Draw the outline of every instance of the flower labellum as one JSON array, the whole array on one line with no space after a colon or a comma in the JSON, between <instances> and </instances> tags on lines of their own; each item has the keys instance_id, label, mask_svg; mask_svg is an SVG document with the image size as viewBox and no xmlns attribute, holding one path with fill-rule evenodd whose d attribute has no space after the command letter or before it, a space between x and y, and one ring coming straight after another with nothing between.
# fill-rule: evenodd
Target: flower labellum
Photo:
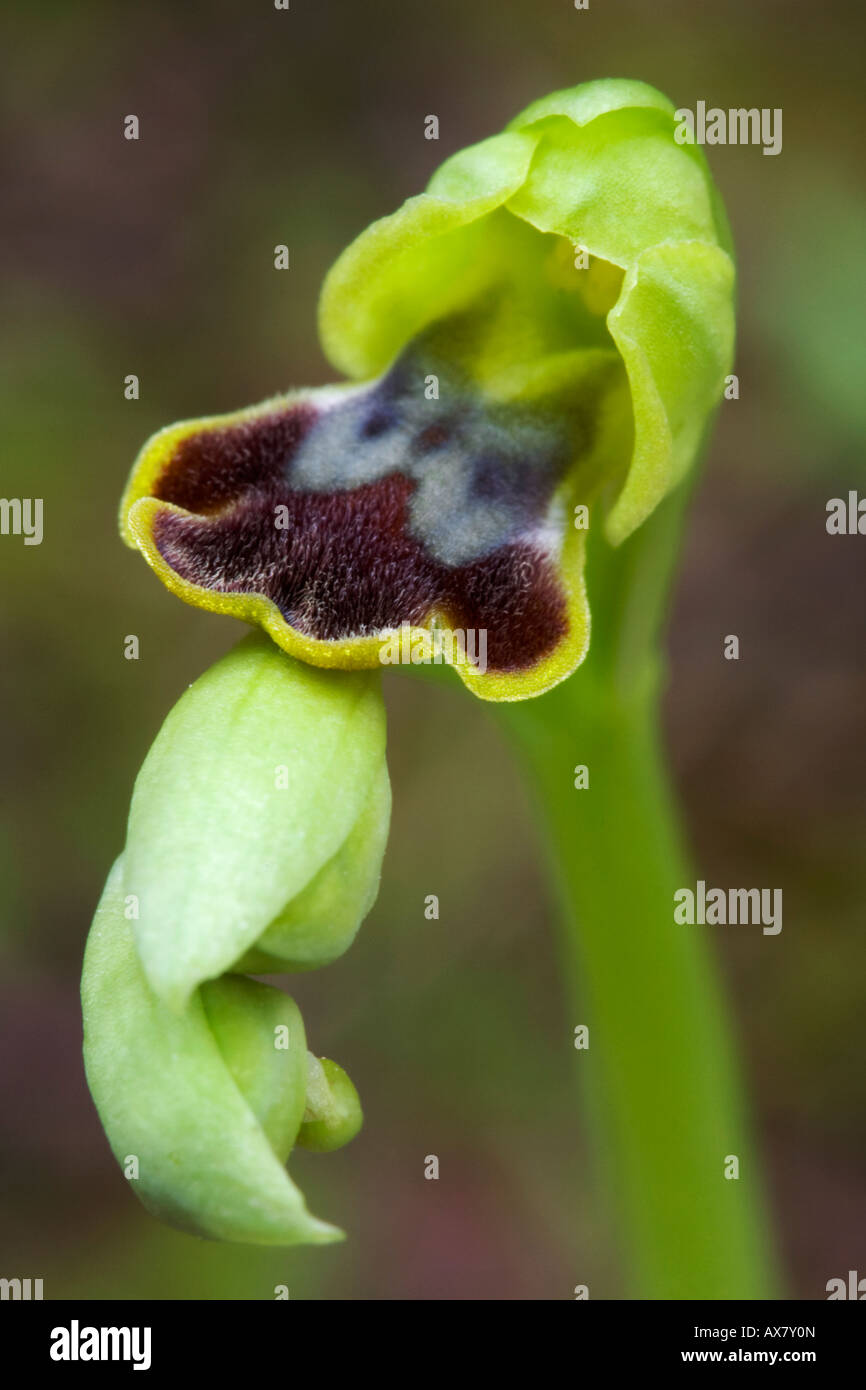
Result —
<instances>
[{"instance_id":1,"label":"flower labellum","mask_svg":"<svg viewBox=\"0 0 866 1390\"><path fill-rule=\"evenodd\" d=\"M400 628L486 633L485 667L452 642L449 656L467 686L485 699L512 700L540 694L571 673L587 653L590 626L583 579L585 528L576 518L600 502L608 541L623 542L689 469L721 393L733 352L733 266L728 227L701 148L677 143L674 105L642 82L596 81L533 103L502 133L451 156L433 176L426 191L366 230L339 258L322 287L319 322L325 351L351 383L289 394L237 413L170 426L149 440L135 465L122 505L121 528L171 590L190 603L260 624L283 649L316 666L372 668Z\"/></svg>"}]
</instances>

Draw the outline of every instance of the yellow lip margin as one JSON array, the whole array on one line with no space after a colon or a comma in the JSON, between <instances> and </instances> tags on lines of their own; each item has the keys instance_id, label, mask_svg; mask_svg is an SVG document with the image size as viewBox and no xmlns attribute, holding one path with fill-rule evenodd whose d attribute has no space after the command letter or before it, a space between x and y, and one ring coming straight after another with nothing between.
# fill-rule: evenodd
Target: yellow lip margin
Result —
<instances>
[{"instance_id":1,"label":"yellow lip margin","mask_svg":"<svg viewBox=\"0 0 866 1390\"><path fill-rule=\"evenodd\" d=\"M154 485L180 443L193 435L247 421L303 401L315 403L316 392L299 392L273 397L257 405L220 416L205 417L168 426L151 437L137 456L121 503L119 528L126 544L139 551L166 588L184 602L207 611L231 616L263 629L279 647L293 657L322 668L353 670L380 668L383 644L402 629L384 629L374 636L328 640L313 638L291 627L271 599L256 593L221 593L189 581L175 572L159 551L154 536L154 521L161 511L192 517L194 513L153 496ZM560 561L560 579L566 591L567 635L552 653L524 671L481 673L464 652L455 649L450 663L468 689L481 699L500 702L517 701L543 694L573 672L588 652L590 619L583 576L584 545L582 532L567 530ZM409 638L428 632L442 615L433 610L425 627L410 626ZM321 388L330 394L334 388Z\"/></svg>"}]
</instances>

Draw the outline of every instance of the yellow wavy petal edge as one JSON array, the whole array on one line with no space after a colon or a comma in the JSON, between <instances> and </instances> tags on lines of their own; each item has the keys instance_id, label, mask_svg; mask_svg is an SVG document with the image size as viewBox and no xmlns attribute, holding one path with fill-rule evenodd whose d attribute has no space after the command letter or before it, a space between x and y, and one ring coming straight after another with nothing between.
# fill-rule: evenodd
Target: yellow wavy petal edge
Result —
<instances>
[{"instance_id":1,"label":"yellow wavy petal edge","mask_svg":"<svg viewBox=\"0 0 866 1390\"><path fill-rule=\"evenodd\" d=\"M179 444L189 436L257 418L301 399L314 400L317 393L304 392L271 398L253 407L222 415L178 423L161 429L144 445L133 467L120 508L120 530L125 543L141 552L147 563L169 591L188 604L215 613L231 616L263 629L280 648L292 656L321 668L353 670L383 667L380 654L388 639L400 633L400 628L385 629L373 636L327 640L314 638L292 627L269 597L254 593L221 593L189 581L173 570L159 551L154 536L154 522L159 512L173 512L187 517L194 514L152 495L152 488ZM560 559L560 580L565 591L567 634L555 650L532 666L520 671L481 671L459 649L444 655L468 689L479 698L502 703L540 696L571 674L583 660L589 647L590 617L583 575L585 549L582 531L567 531ZM424 627L410 627L409 639L430 631L437 623L447 625L447 616L434 609ZM323 388L323 392L333 396L333 388Z\"/></svg>"}]
</instances>

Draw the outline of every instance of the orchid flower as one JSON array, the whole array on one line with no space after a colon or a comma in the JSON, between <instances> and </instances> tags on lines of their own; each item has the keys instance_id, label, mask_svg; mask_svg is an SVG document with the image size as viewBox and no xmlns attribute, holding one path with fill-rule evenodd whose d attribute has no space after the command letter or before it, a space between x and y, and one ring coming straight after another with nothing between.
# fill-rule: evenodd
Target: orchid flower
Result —
<instances>
[{"instance_id":1,"label":"orchid flower","mask_svg":"<svg viewBox=\"0 0 866 1390\"><path fill-rule=\"evenodd\" d=\"M700 147L676 143L674 107L643 83L609 81L558 93L528 107L503 133L455 154L434 174L427 191L367 229L341 256L323 284L319 321L325 351L349 380L336 386L296 391L233 414L175 424L148 441L135 464L121 508L122 532L170 589L188 602L260 624L285 651L315 665L351 669L378 666L385 641L401 626L487 632L485 671L457 650L456 669L473 693L492 700L515 700L542 693L572 673L588 651L589 617L584 581L586 521L596 503L606 510L605 535L616 545L633 532L688 470L721 392L733 351L733 266L725 218Z\"/></svg>"},{"instance_id":2,"label":"orchid flower","mask_svg":"<svg viewBox=\"0 0 866 1390\"><path fill-rule=\"evenodd\" d=\"M501 132L446 159L422 193L361 233L327 274L320 301L321 342L341 381L164 428L141 449L121 503L121 533L180 599L261 627L184 695L157 738L135 786L125 848L110 877L87 946L83 987L87 1076L114 1152L147 1207L187 1232L263 1244L329 1241L341 1233L310 1215L284 1166L295 1143L325 1151L354 1136L361 1105L344 1071L307 1051L301 1018L291 998L246 976L324 966L347 948L375 898L390 813L380 672L398 633L430 644L448 630L486 634L483 665L460 642L442 648L471 693L505 705L501 718L523 750L548 833L562 898L563 963L578 1020L590 1016L590 1068L636 1291L650 1297L764 1297L772 1286L758 1188L723 1006L704 943L674 923L670 899L685 873L658 743L659 631L681 526L685 488L733 364L735 267L725 214L701 148L679 141L673 103L639 81L593 81L533 103ZM736 1152L744 1178L726 1186L721 1165Z\"/></svg>"}]
</instances>

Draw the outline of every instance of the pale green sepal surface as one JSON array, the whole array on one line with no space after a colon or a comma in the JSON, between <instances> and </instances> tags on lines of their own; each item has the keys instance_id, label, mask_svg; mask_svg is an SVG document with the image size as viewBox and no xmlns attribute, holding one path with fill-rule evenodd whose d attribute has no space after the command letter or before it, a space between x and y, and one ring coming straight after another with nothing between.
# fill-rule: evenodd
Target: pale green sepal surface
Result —
<instances>
[{"instance_id":1,"label":"pale green sepal surface","mask_svg":"<svg viewBox=\"0 0 866 1390\"><path fill-rule=\"evenodd\" d=\"M345 842L335 855L288 905L236 967L244 972L261 973L309 970L325 965L336 959L348 949L376 900L390 823L391 793L387 768L383 762L367 804Z\"/></svg>"},{"instance_id":2,"label":"pale green sepal surface","mask_svg":"<svg viewBox=\"0 0 866 1390\"><path fill-rule=\"evenodd\" d=\"M398 211L372 224L343 252L324 280L320 301L319 328L324 350L335 366L349 377L361 379L375 376L387 367L400 349L428 324L462 307L488 283L489 269L485 264L483 228L479 221L502 205L520 186L526 176L535 143L533 138L504 134L458 153L435 174L430 192L408 199Z\"/></svg>"},{"instance_id":3,"label":"pale green sepal surface","mask_svg":"<svg viewBox=\"0 0 866 1390\"><path fill-rule=\"evenodd\" d=\"M708 171L695 147L675 144L673 118L664 111L643 107L607 113L581 128L564 117L552 118L539 129L540 140L528 179L509 202L509 209L542 232L555 233L586 248L591 254L628 270L648 247L670 240L703 240L716 243L715 208Z\"/></svg>"},{"instance_id":4,"label":"pale green sepal surface","mask_svg":"<svg viewBox=\"0 0 866 1390\"><path fill-rule=\"evenodd\" d=\"M295 1001L279 990L234 974L201 985L199 993L208 1025L231 1075L264 1132L278 1160L286 1164L307 1108L306 1081L299 1059L306 1053L305 1028Z\"/></svg>"},{"instance_id":5,"label":"pale green sepal surface","mask_svg":"<svg viewBox=\"0 0 866 1390\"><path fill-rule=\"evenodd\" d=\"M136 943L149 983L163 1000L179 1010L199 983L228 971L343 845L368 801L384 759L385 719L378 672L331 672L290 659L262 633L246 639L190 687L167 717L138 775L132 800L124 862L124 894L137 897Z\"/></svg>"},{"instance_id":6,"label":"pale green sepal surface","mask_svg":"<svg viewBox=\"0 0 866 1390\"><path fill-rule=\"evenodd\" d=\"M672 102L654 87L639 80L616 78L607 78L590 81L571 88L554 91L531 103L508 124L507 131L523 131L552 116L566 116L577 126L585 125L598 117L619 109L649 107L671 114L675 111Z\"/></svg>"},{"instance_id":7,"label":"pale green sepal surface","mask_svg":"<svg viewBox=\"0 0 866 1390\"><path fill-rule=\"evenodd\" d=\"M627 275L619 301L608 317L609 327L622 356L629 378L635 424L634 454L628 477L606 520L606 535L616 545L633 532L686 474L705 434L708 420L720 402L734 350L734 266L729 256L716 246L695 242L660 245L647 250Z\"/></svg>"}]
</instances>

